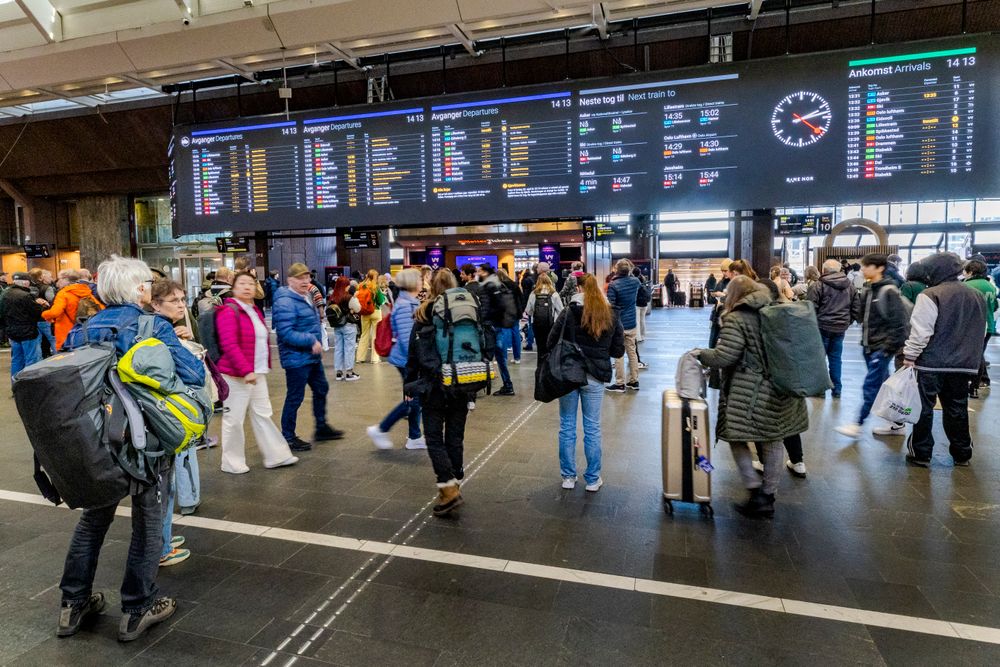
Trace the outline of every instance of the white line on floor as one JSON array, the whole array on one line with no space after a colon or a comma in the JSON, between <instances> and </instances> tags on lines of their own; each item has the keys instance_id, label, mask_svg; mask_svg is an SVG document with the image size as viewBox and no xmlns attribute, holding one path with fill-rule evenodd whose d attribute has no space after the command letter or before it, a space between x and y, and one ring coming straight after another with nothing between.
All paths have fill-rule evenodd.
<instances>
[{"instance_id":1,"label":"white line on floor","mask_svg":"<svg viewBox=\"0 0 1000 667\"><path fill-rule=\"evenodd\" d=\"M968 624L781 598L588 571L382 542L358 539L193 516L175 516L174 524L295 542L451 565L636 592L781 613L952 638L1000 644L1000 628ZM0 489L0 499L52 507L42 496ZM129 509L120 506L118 515L128 516ZM268 664L273 656L262 664Z\"/></svg>"}]
</instances>

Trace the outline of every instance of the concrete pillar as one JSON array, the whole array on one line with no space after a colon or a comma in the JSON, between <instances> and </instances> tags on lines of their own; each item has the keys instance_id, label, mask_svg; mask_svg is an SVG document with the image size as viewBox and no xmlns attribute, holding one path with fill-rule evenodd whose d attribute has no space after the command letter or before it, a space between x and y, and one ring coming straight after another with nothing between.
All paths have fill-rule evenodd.
<instances>
[{"instance_id":1,"label":"concrete pillar","mask_svg":"<svg viewBox=\"0 0 1000 667\"><path fill-rule=\"evenodd\" d=\"M773 227L774 209L755 209L751 210L732 211L731 219L730 245L734 259L745 259L761 277L767 277L774 258L774 231Z\"/></svg>"},{"instance_id":2,"label":"concrete pillar","mask_svg":"<svg viewBox=\"0 0 1000 667\"><path fill-rule=\"evenodd\" d=\"M81 266L95 271L99 264L113 254L128 256L132 253L129 226L128 197L119 195L100 195L77 198L77 210L80 222L80 256Z\"/></svg>"}]
</instances>

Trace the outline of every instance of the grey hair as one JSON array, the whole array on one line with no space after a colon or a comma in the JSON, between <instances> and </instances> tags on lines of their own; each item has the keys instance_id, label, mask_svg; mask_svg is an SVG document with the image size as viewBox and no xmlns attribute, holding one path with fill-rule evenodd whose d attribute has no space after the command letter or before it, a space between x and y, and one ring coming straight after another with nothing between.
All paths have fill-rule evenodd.
<instances>
[{"instance_id":1,"label":"grey hair","mask_svg":"<svg viewBox=\"0 0 1000 667\"><path fill-rule=\"evenodd\" d=\"M419 291L423 281L420 270L414 269L403 269L396 274L394 281L399 288L405 291L410 292Z\"/></svg>"},{"instance_id":2,"label":"grey hair","mask_svg":"<svg viewBox=\"0 0 1000 667\"><path fill-rule=\"evenodd\" d=\"M98 269L98 294L103 302L110 305L123 305L132 303L139 304L140 300L139 286L148 281L152 281L152 273L147 265L138 259L124 258L113 254L111 258L101 263Z\"/></svg>"},{"instance_id":3,"label":"grey hair","mask_svg":"<svg viewBox=\"0 0 1000 667\"><path fill-rule=\"evenodd\" d=\"M59 272L59 277L67 280L73 282L77 281L81 279L81 275L79 271L75 269L66 269Z\"/></svg>"},{"instance_id":4,"label":"grey hair","mask_svg":"<svg viewBox=\"0 0 1000 667\"><path fill-rule=\"evenodd\" d=\"M822 266L823 270L823 274L830 274L840 272L842 268L839 261L834 259L829 259L824 262Z\"/></svg>"}]
</instances>

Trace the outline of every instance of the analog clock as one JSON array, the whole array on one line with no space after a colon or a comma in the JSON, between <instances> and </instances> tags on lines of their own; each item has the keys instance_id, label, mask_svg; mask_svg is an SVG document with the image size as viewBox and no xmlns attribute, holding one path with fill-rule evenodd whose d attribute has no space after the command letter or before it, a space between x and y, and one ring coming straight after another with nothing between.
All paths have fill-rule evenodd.
<instances>
[{"instance_id":1,"label":"analog clock","mask_svg":"<svg viewBox=\"0 0 1000 667\"><path fill-rule=\"evenodd\" d=\"M773 134L780 141L786 145L795 148L811 146L821 140L829 130L832 116L830 106L824 98L814 92L798 91L783 98L774 107L770 121Z\"/></svg>"}]
</instances>

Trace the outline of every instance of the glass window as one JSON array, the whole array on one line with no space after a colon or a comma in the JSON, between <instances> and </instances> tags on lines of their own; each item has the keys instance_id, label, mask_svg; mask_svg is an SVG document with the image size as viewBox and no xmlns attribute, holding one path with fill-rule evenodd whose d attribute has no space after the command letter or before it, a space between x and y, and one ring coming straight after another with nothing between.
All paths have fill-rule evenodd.
<instances>
[{"instance_id":1,"label":"glass window","mask_svg":"<svg viewBox=\"0 0 1000 667\"><path fill-rule=\"evenodd\" d=\"M889 234L889 245L896 245L902 247L911 245L911 241L913 237L913 233L907 232L909 233L899 233Z\"/></svg>"},{"instance_id":2,"label":"glass window","mask_svg":"<svg viewBox=\"0 0 1000 667\"><path fill-rule=\"evenodd\" d=\"M716 253L728 251L728 239L684 239L682 240L664 240L660 242L660 252L673 254L685 252L696 256L702 253ZM612 252L615 252L614 247L612 247Z\"/></svg>"},{"instance_id":3,"label":"glass window","mask_svg":"<svg viewBox=\"0 0 1000 667\"><path fill-rule=\"evenodd\" d=\"M1000 244L1000 230L991 230L987 231L975 231L975 244Z\"/></svg>"},{"instance_id":4,"label":"glass window","mask_svg":"<svg viewBox=\"0 0 1000 667\"><path fill-rule=\"evenodd\" d=\"M840 234L834 240L834 247L856 247L859 243L861 236L860 234Z\"/></svg>"},{"instance_id":5,"label":"glass window","mask_svg":"<svg viewBox=\"0 0 1000 667\"><path fill-rule=\"evenodd\" d=\"M932 246L936 248L941 244L942 238L942 233L919 233L914 236L912 244L914 246Z\"/></svg>"},{"instance_id":6,"label":"glass window","mask_svg":"<svg viewBox=\"0 0 1000 667\"><path fill-rule=\"evenodd\" d=\"M886 225L890 224L889 217L890 204L865 204L862 208L862 217L872 220L882 225Z\"/></svg>"},{"instance_id":7,"label":"glass window","mask_svg":"<svg viewBox=\"0 0 1000 667\"><path fill-rule=\"evenodd\" d=\"M977 200L975 207L975 222L996 221L1000 221L1000 200Z\"/></svg>"},{"instance_id":8,"label":"glass window","mask_svg":"<svg viewBox=\"0 0 1000 667\"><path fill-rule=\"evenodd\" d=\"M404 248L398 247L400 248L392 247L390 250L390 260L394 262L402 262L404 259Z\"/></svg>"},{"instance_id":9,"label":"glass window","mask_svg":"<svg viewBox=\"0 0 1000 667\"><path fill-rule=\"evenodd\" d=\"M911 264L936 253L936 250L932 248L914 248L910 251L910 255L907 264Z\"/></svg>"},{"instance_id":10,"label":"glass window","mask_svg":"<svg viewBox=\"0 0 1000 667\"><path fill-rule=\"evenodd\" d=\"M900 204L890 204L889 225L900 224L917 224L917 203L902 203Z\"/></svg>"},{"instance_id":11,"label":"glass window","mask_svg":"<svg viewBox=\"0 0 1000 667\"><path fill-rule=\"evenodd\" d=\"M776 251L781 251L784 245L785 237L777 236L774 237L773 250Z\"/></svg>"},{"instance_id":12,"label":"glass window","mask_svg":"<svg viewBox=\"0 0 1000 667\"><path fill-rule=\"evenodd\" d=\"M727 218L722 220L712 220L696 221L692 220L683 222L661 222L658 230L662 233L691 232L724 231L728 232L730 228L730 224Z\"/></svg>"},{"instance_id":13,"label":"glass window","mask_svg":"<svg viewBox=\"0 0 1000 667\"><path fill-rule=\"evenodd\" d=\"M943 223L946 222L946 202L941 201L937 202L920 202L918 208L918 223L923 224Z\"/></svg>"},{"instance_id":14,"label":"glass window","mask_svg":"<svg viewBox=\"0 0 1000 667\"><path fill-rule=\"evenodd\" d=\"M951 233L946 236L947 250L955 253L964 258L967 250L971 244L971 233L966 232L960 233Z\"/></svg>"},{"instance_id":15,"label":"glass window","mask_svg":"<svg viewBox=\"0 0 1000 667\"><path fill-rule=\"evenodd\" d=\"M730 215L728 210L708 210L704 211L661 212L658 216L659 222L697 220L710 220L719 219L728 220Z\"/></svg>"},{"instance_id":16,"label":"glass window","mask_svg":"<svg viewBox=\"0 0 1000 667\"><path fill-rule=\"evenodd\" d=\"M610 243L612 255L629 255L631 251L631 243L627 240L612 240Z\"/></svg>"},{"instance_id":17,"label":"glass window","mask_svg":"<svg viewBox=\"0 0 1000 667\"><path fill-rule=\"evenodd\" d=\"M947 212L947 222L971 222L974 218L974 206L975 202L970 199L965 201L952 201L948 203Z\"/></svg>"},{"instance_id":18,"label":"glass window","mask_svg":"<svg viewBox=\"0 0 1000 667\"><path fill-rule=\"evenodd\" d=\"M862 207L859 205L845 205L835 209L835 223L839 223L845 220L862 217Z\"/></svg>"}]
</instances>

